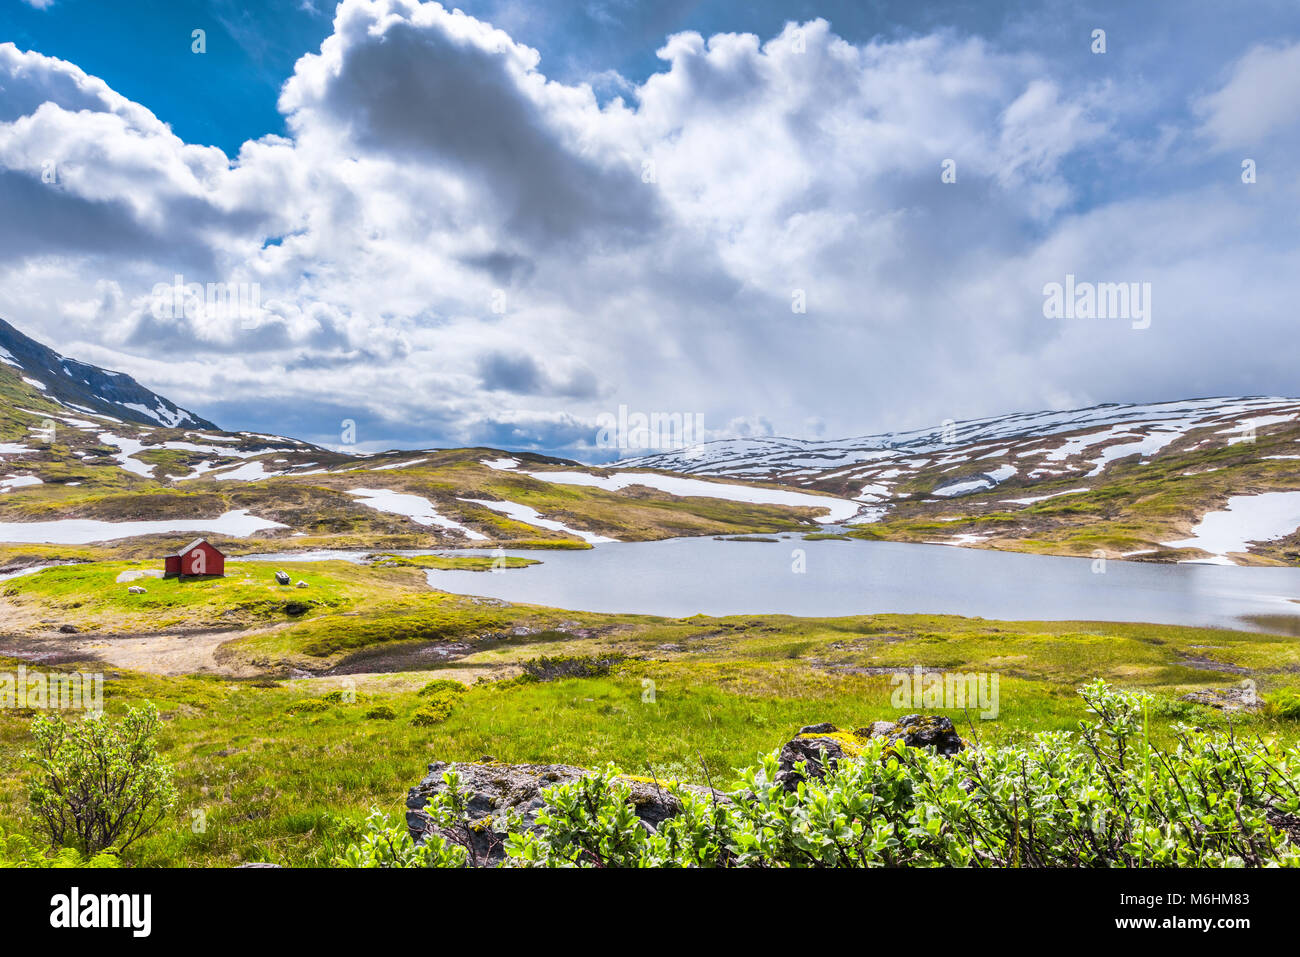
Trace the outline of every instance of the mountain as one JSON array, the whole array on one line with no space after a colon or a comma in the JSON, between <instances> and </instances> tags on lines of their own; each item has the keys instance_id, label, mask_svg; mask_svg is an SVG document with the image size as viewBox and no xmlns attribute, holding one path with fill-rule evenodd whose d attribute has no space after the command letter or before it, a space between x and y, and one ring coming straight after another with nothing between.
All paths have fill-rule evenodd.
<instances>
[{"instance_id":1,"label":"mountain","mask_svg":"<svg viewBox=\"0 0 1300 957\"><path fill-rule=\"evenodd\" d=\"M828 441L769 438L719 441L623 460L619 467L666 469L689 474L771 482L823 491L864 504L852 534L865 537L1059 553L1167 560L1202 560L1300 563L1300 399L1275 397L1222 397L1149 404L1101 405L1085 409L1013 414L944 424L933 428ZM1215 538L1200 530L1202 520L1212 512Z\"/></svg>"},{"instance_id":2,"label":"mountain","mask_svg":"<svg viewBox=\"0 0 1300 957\"><path fill-rule=\"evenodd\" d=\"M326 548L369 549L483 547L586 547L596 542L816 529L819 518L852 516L858 505L818 493L641 472L636 477L586 470L577 462L487 448L366 453L334 450L284 436L222 430L121 375L62 357L4 324L0 365L0 569L88 552L49 547L97 545L119 557L149 557L201 533L231 552Z\"/></svg>"},{"instance_id":3,"label":"mountain","mask_svg":"<svg viewBox=\"0 0 1300 957\"><path fill-rule=\"evenodd\" d=\"M109 414L124 421L150 425L215 429L214 424L143 387L130 376L64 357L25 335L0 318L0 362L21 372L24 381L73 411Z\"/></svg>"},{"instance_id":4,"label":"mountain","mask_svg":"<svg viewBox=\"0 0 1300 957\"><path fill-rule=\"evenodd\" d=\"M1298 419L1300 399L1237 396L1150 404L1105 404L1077 410L1022 413L946 423L932 428L825 441L806 441L781 437L723 440L622 460L618 465L821 487L843 494L864 482L869 486L852 497L874 501L889 497L888 488L910 486L922 476L933 478L932 491L948 496L974 492L978 483L990 488L1016 476L1032 478L1097 475L1110 463L1137 454L1145 460L1194 445L1231 445L1253 430ZM989 463L981 468L966 468L981 462Z\"/></svg>"},{"instance_id":5,"label":"mountain","mask_svg":"<svg viewBox=\"0 0 1300 957\"><path fill-rule=\"evenodd\" d=\"M681 536L809 530L835 522L851 537L1138 560L1300 565L1300 399L1239 397L1016 414L944 424L935 428L818 442L776 438L715 442L594 468L550 457L483 448L359 453L261 433L223 431L123 376L67 359L0 323L0 541L76 545L107 541L117 554L152 554L158 539L182 532L207 532L239 550L323 548L369 549L515 546L578 547L609 540L634 541Z\"/></svg>"}]
</instances>

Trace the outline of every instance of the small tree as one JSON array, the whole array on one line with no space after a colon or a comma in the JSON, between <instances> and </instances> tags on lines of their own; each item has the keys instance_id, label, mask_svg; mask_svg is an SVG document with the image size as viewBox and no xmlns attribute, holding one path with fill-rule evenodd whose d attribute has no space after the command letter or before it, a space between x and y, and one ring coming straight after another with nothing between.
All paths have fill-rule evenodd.
<instances>
[{"instance_id":1,"label":"small tree","mask_svg":"<svg viewBox=\"0 0 1300 957\"><path fill-rule=\"evenodd\" d=\"M170 766L157 755L158 711L150 702L138 709L133 708L117 723L102 715L70 723L60 714L36 718L31 726L37 749L29 755L39 769L32 777L29 790L30 805L56 845L71 844L87 855L114 846L123 850L153 827L175 806L177 795Z\"/></svg>"}]
</instances>

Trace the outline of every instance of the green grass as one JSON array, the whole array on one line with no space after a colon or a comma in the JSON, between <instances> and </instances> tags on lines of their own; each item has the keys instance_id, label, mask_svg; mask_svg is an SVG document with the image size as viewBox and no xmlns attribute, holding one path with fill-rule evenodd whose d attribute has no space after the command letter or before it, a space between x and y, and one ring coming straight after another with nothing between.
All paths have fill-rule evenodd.
<instances>
[{"instance_id":1,"label":"green grass","mask_svg":"<svg viewBox=\"0 0 1300 957\"><path fill-rule=\"evenodd\" d=\"M159 705L167 719L162 748L177 768L182 803L171 821L127 853L132 865L224 865L261 860L290 864L320 863L319 852L336 816L359 821L372 805L400 815L405 794L432 760L477 761L487 756L510 763L618 764L630 773L699 783L732 781L733 770L783 743L802 725L827 719L848 728L893 715L889 677L819 673L797 660L702 661L626 661L607 677L541 682L480 684L453 698L444 717L417 723L416 714L429 703L418 691L427 678L374 690L365 684L353 701L327 691L345 686L334 682L289 682L270 688L203 678L160 679L126 673L109 681L109 712L146 697ZM965 736L985 743L1022 739L1035 730L1070 729L1084 715L1071 686L1006 676L1001 683L1002 712L996 721L977 721L974 732L963 713L951 714ZM33 834L33 822L23 813L22 775L10 772L0 783L0 827ZM1179 719L1221 725L1224 719L1207 709L1177 704L1168 694L1152 721L1152 736L1167 741L1170 724ZM11 711L0 715L0 762L17 772L29 718ZM1242 733L1294 737L1295 722L1253 717L1237 722ZM206 830L195 834L190 825L196 811L205 818Z\"/></svg>"},{"instance_id":2,"label":"green grass","mask_svg":"<svg viewBox=\"0 0 1300 957\"><path fill-rule=\"evenodd\" d=\"M251 603L250 618L279 620L279 596L315 595L329 604L280 628L238 638L221 649L230 658L259 662L272 676L304 661L317 669L363 655L458 643L459 656L421 671L301 680L158 677L109 668L105 700L111 714L147 698L165 713L165 756L176 765L183 801L172 819L126 855L132 865L228 865L250 860L316 864L342 819L359 820L374 806L400 813L405 793L432 760L601 764L612 760L630 773L721 784L757 754L778 747L803 725L826 720L850 728L893 716L891 675L917 667L999 675L999 715L987 722L949 711L965 737L984 743L1022 739L1035 731L1072 729L1083 714L1074 688L1095 677L1157 695L1151 734L1164 742L1174 721L1225 727L1224 715L1176 700L1191 688L1234 686L1240 679L1229 667L1247 668L1265 697L1282 703L1273 713L1233 719L1241 734L1300 740L1293 703L1300 692L1300 652L1287 636L1164 626L1063 622L1002 622L938 615L883 615L825 619L767 615L687 618L591 614L467 599L428 590L420 568L359 566L337 561L289 568L295 578L314 575L312 589L272 589L265 582L277 566L257 563L253 584L236 579L197 581L167 591L146 580L153 602L143 621L204 620L240 599ZM106 562L57 569L8 583L33 613L129 616L134 610L113 577L130 563ZM0 708L0 829L36 836L23 799L30 714ZM525 661L566 656L597 656L618 662L606 676L549 681L514 681ZM470 685L463 694L419 690L438 678ZM1191 668L1189 657L1223 664L1224 671ZM207 830L191 830L192 813L203 812Z\"/></svg>"},{"instance_id":3,"label":"green grass","mask_svg":"<svg viewBox=\"0 0 1300 957\"><path fill-rule=\"evenodd\" d=\"M305 563L227 562L225 578L181 579L142 578L121 583L115 579L123 572L161 570L161 561L113 561L66 565L0 584L0 593L18 609L31 609L41 617L76 625L80 630L139 631L146 632L178 627L240 626L299 618L301 611L287 612L285 606L307 604L308 616L346 610L382 592L421 589L423 578L416 569L365 568L345 562ZM293 581L306 580L308 589L277 585L273 574L281 568L289 572ZM131 586L145 587L146 594L129 594Z\"/></svg>"}]
</instances>

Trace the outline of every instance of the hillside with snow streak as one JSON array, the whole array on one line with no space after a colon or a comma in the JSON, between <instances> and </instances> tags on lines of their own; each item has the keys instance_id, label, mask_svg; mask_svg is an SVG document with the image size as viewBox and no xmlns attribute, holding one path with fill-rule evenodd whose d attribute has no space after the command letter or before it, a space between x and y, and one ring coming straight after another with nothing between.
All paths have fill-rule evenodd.
<instances>
[{"instance_id":1,"label":"hillside with snow streak","mask_svg":"<svg viewBox=\"0 0 1300 957\"><path fill-rule=\"evenodd\" d=\"M1300 562L1300 539L1289 508L1257 508L1245 500L1229 508L1231 498L1300 490L1300 399L1276 397L1229 397L1012 414L939 425L933 428L828 441L769 438L718 441L622 461L620 467L666 469L694 475L773 482L831 493L862 504L856 523L873 525L857 534L890 539L1156 560ZM1217 534L1198 537L1194 530L1206 517L1226 513L1210 521ZM1208 546L1226 542L1234 546L1223 551Z\"/></svg>"}]
</instances>

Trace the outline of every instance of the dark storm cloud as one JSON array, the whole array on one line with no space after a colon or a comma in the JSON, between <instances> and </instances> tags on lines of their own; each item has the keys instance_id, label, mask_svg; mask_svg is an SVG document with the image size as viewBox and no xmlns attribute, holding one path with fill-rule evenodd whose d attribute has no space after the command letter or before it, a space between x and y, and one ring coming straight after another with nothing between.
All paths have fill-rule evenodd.
<instances>
[{"instance_id":1,"label":"dark storm cloud","mask_svg":"<svg viewBox=\"0 0 1300 957\"><path fill-rule=\"evenodd\" d=\"M175 267L209 270L214 266L210 249L197 237L141 224L126 201L88 199L58 185L43 183L39 171L0 169L0 257L0 261L23 259L36 255L106 255L144 258L167 264L159 272Z\"/></svg>"},{"instance_id":2,"label":"dark storm cloud","mask_svg":"<svg viewBox=\"0 0 1300 957\"><path fill-rule=\"evenodd\" d=\"M490 391L502 391L520 395L540 395L573 398L590 398L599 394L599 381L589 370L581 369L566 377L558 378L548 375L531 356L521 353L508 353L498 351L485 354L479 358L477 370L481 387Z\"/></svg>"},{"instance_id":3,"label":"dark storm cloud","mask_svg":"<svg viewBox=\"0 0 1300 957\"><path fill-rule=\"evenodd\" d=\"M642 187L640 164L602 162L580 154L522 86L505 53L483 48L476 40L402 19L387 23L382 32L350 35L336 70L329 75L319 100L309 99L306 104L333 117L361 148L412 161L449 167L479 185L485 200L502 211L507 230L540 241L572 238L581 231L598 230L634 237L650 230L657 219L652 192Z\"/></svg>"}]
</instances>

